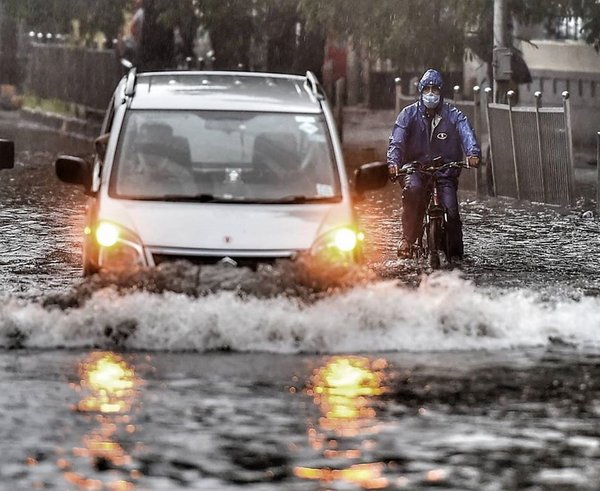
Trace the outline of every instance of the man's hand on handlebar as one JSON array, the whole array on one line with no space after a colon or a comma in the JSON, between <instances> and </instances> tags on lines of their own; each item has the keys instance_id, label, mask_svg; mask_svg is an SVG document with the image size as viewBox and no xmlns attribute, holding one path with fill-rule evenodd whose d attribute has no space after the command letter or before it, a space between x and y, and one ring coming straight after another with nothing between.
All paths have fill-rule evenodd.
<instances>
[{"instance_id":1,"label":"man's hand on handlebar","mask_svg":"<svg viewBox=\"0 0 600 491\"><path fill-rule=\"evenodd\" d=\"M401 166L397 164L388 164L388 175L391 182L395 182L402 176L409 175L418 172L429 174L452 168L475 168L479 166L480 160L479 156L470 156L464 161L450 162L442 163L440 159L428 164L423 164L417 161L409 162Z\"/></svg>"},{"instance_id":2,"label":"man's hand on handlebar","mask_svg":"<svg viewBox=\"0 0 600 491\"><path fill-rule=\"evenodd\" d=\"M388 175L391 182L395 182L398 178L398 172L399 174L398 165L396 164L388 164Z\"/></svg>"},{"instance_id":3,"label":"man's hand on handlebar","mask_svg":"<svg viewBox=\"0 0 600 491\"><path fill-rule=\"evenodd\" d=\"M467 162L468 166L472 168L476 168L479 167L480 163L480 157L478 156L468 156L467 158Z\"/></svg>"}]
</instances>

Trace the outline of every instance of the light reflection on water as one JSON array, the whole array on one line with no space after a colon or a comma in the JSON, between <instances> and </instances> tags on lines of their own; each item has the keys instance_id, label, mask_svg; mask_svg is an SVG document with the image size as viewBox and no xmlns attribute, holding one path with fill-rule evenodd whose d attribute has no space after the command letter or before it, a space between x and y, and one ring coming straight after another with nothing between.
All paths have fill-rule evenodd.
<instances>
[{"instance_id":1,"label":"light reflection on water","mask_svg":"<svg viewBox=\"0 0 600 491\"><path fill-rule=\"evenodd\" d=\"M89 359L80 364L81 388L91 393L78 403L79 411L96 411L104 414L129 412L136 394L134 389L141 383L136 377L134 370L117 354L110 352L108 353L93 353Z\"/></svg>"},{"instance_id":2,"label":"light reflection on water","mask_svg":"<svg viewBox=\"0 0 600 491\"><path fill-rule=\"evenodd\" d=\"M135 479L140 477L140 472L133 467L132 459L122 441L124 435L131 435L135 433L136 427L132 419L132 414L142 381L136 374L134 369L120 355L110 352L91 353L79 366L80 383L73 388L81 394L82 398L73 409L79 412L91 414L98 425L86 433L82 438L82 447L72 448L72 454L75 459L87 459L90 467L97 471L118 470L121 475L117 477L109 477L107 481L85 476L78 472L72 471L72 467L66 459L61 459L58 464L67 482L80 489L88 490L105 489L113 491L129 491L135 489Z\"/></svg>"},{"instance_id":3,"label":"light reflection on water","mask_svg":"<svg viewBox=\"0 0 600 491\"><path fill-rule=\"evenodd\" d=\"M364 462L364 452L373 444L369 437L379 432L379 425L376 411L373 406L374 398L385 392L384 371L387 367L387 363L383 358L372 361L365 357L351 356L343 357L337 356L330 359L326 365L314 371L307 393L319 408L320 416L316 425L310 425L307 432L310 445L315 450L320 452L331 465L318 467L298 466L294 467L294 475L302 479L324 482L343 481L357 485L364 489L383 489L389 485L388 479L382 476L386 465L382 462ZM347 468L336 468L336 463L342 459L348 462Z\"/></svg>"}]
</instances>

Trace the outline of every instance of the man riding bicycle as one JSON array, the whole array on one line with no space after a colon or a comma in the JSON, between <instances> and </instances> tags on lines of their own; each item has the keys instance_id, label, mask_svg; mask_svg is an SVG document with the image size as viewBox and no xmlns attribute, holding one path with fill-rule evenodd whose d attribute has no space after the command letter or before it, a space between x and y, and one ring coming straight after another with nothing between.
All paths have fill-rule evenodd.
<instances>
[{"instance_id":1,"label":"man riding bicycle","mask_svg":"<svg viewBox=\"0 0 600 491\"><path fill-rule=\"evenodd\" d=\"M442 96L443 82L441 73L430 68L425 72L418 85L420 96L418 101L404 108L398 116L391 134L387 155L387 163L391 178L395 179L398 169L405 163L415 161L429 163L440 156L443 162L461 161L465 154L470 167L478 167L482 155L474 132L466 116L455 107L444 101ZM431 179L417 172L404 176L402 199L402 221L403 235L398 247L398 256L402 258L411 257L412 247L422 234L422 224L431 191ZM459 168L449 168L440 171L437 177L439 194L447 215L446 231L449 247L448 256L462 258L463 250L462 223L460 219L457 195Z\"/></svg>"}]
</instances>

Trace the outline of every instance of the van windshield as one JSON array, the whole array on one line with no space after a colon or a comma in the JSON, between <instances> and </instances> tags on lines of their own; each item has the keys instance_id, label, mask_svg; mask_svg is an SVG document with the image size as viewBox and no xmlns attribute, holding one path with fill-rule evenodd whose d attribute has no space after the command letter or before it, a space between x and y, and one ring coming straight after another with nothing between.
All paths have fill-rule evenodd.
<instances>
[{"instance_id":1,"label":"van windshield","mask_svg":"<svg viewBox=\"0 0 600 491\"><path fill-rule=\"evenodd\" d=\"M219 202L291 203L325 201L340 201L340 182L324 120L321 115L241 112L175 110L138 110L127 113L119 141L110 181L109 192L111 196L130 199Z\"/></svg>"}]
</instances>

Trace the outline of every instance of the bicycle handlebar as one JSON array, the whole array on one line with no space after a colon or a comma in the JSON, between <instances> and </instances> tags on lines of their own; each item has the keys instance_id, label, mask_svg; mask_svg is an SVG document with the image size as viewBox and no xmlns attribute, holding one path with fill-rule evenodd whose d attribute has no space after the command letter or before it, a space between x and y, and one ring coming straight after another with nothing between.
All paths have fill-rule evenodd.
<instances>
[{"instance_id":1,"label":"bicycle handlebar","mask_svg":"<svg viewBox=\"0 0 600 491\"><path fill-rule=\"evenodd\" d=\"M404 173L421 172L432 173L450 168L470 168L467 162L463 161L449 162L439 165L437 165L430 163L425 164L418 161L408 163L404 164L398 172Z\"/></svg>"},{"instance_id":2,"label":"bicycle handlebar","mask_svg":"<svg viewBox=\"0 0 600 491\"><path fill-rule=\"evenodd\" d=\"M409 175L415 172L420 172L428 174L433 174L436 172L450 168L464 168L468 169L472 167L468 165L468 161L462 161L448 162L440 165L436 165L433 163L429 163L425 164L418 161L415 161L403 164L399 169L397 164L390 170L390 174L395 178L404 175Z\"/></svg>"}]
</instances>

